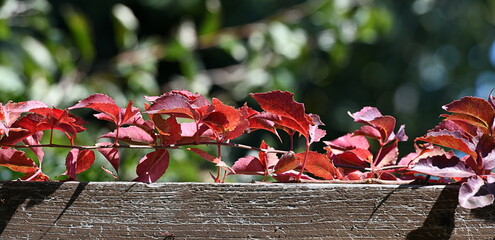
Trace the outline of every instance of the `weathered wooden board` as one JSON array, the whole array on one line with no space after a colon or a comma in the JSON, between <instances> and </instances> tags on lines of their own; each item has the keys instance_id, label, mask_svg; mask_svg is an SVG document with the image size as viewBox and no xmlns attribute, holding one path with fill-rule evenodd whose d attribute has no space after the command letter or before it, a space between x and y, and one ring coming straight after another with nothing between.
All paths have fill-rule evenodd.
<instances>
[{"instance_id":1,"label":"weathered wooden board","mask_svg":"<svg viewBox=\"0 0 495 240\"><path fill-rule=\"evenodd\" d=\"M87 183L71 182L62 183L4 182L0 185L0 239L236 239L423 239L492 239L495 235L495 206L476 210L466 210L457 206L458 186L357 185L343 184L248 184L174 183L150 184L119 182L106 183L96 182Z\"/></svg>"}]
</instances>

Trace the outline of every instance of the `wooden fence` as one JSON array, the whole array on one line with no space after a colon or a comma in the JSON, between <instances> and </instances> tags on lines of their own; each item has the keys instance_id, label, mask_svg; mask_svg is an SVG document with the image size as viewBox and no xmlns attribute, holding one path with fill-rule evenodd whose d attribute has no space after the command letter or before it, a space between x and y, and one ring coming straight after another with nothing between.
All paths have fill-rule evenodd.
<instances>
[{"instance_id":1,"label":"wooden fence","mask_svg":"<svg viewBox=\"0 0 495 240\"><path fill-rule=\"evenodd\" d=\"M255 184L247 183L225 184L199 183L163 183L151 184L120 182L68 182L64 183L20 182L0 182L0 239L221 239L423 239L493 239L495 235L495 207L491 206L475 210L469 210L458 207L457 197L458 186L432 186L353 184L318 184L314 183L286 184Z\"/></svg>"}]
</instances>

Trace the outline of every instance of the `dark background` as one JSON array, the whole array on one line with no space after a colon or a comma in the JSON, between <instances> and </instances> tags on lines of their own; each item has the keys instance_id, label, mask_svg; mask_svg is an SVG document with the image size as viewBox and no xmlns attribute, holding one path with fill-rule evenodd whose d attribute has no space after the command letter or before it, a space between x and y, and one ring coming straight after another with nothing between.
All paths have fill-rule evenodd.
<instances>
[{"instance_id":1,"label":"dark background","mask_svg":"<svg viewBox=\"0 0 495 240\"><path fill-rule=\"evenodd\" d=\"M378 107L382 113L396 117L398 124L405 124L410 140L400 145L402 156L413 150L413 138L423 135L439 121L443 105L468 94L486 99L495 82L493 45L494 41L495 6L493 1L427 0L405 1L283 1L279 0L249 1L189 0L183 1L147 0L125 1L39 1L2 1L0 12L0 85L1 102L37 99L62 109L95 92L109 94L122 106L130 99L135 100L137 106L143 107L144 95L158 95L176 88L202 93L209 98L216 97L229 104L239 106L246 102L253 104L247 93L280 89L294 92L297 101L305 103L307 111L321 116L328 134L324 140L330 140L356 129L346 111L355 112L366 106ZM183 151L173 151L170 169L162 181L199 181L205 179L209 165ZM63 173L65 152L61 150L50 150L53 161L46 166L53 175ZM132 179L134 167L142 152L126 153L122 179ZM96 124L80 137L81 143L90 144L108 127L97 120ZM257 146L262 138L275 143L276 139L262 132L239 139L244 143ZM83 174L82 178L109 180L101 171L96 174ZM0 175L3 179L13 178L12 172L3 169ZM246 152L233 151L231 162ZM90 111L80 111L80 115L86 119L91 118ZM321 152L321 145L314 149Z\"/></svg>"}]
</instances>

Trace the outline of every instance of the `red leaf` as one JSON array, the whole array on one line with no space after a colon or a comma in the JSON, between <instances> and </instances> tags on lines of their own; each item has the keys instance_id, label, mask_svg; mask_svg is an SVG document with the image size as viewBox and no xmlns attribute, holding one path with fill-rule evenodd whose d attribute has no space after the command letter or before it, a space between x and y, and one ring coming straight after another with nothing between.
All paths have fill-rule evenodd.
<instances>
[{"instance_id":1,"label":"red leaf","mask_svg":"<svg viewBox=\"0 0 495 240\"><path fill-rule=\"evenodd\" d=\"M131 100L129 100L127 107L124 109L119 109L121 110L121 114L120 115L122 116L120 120L119 118L119 122L118 126L120 126L124 124L128 124L127 122L132 119L139 113L139 108L136 108L132 107L133 101Z\"/></svg>"},{"instance_id":2,"label":"red leaf","mask_svg":"<svg viewBox=\"0 0 495 240\"><path fill-rule=\"evenodd\" d=\"M451 131L459 131L461 132L463 137L468 139L469 138L477 136L479 128L465 122L461 121L450 120L446 119L438 124L432 131L446 130Z\"/></svg>"},{"instance_id":3,"label":"red leaf","mask_svg":"<svg viewBox=\"0 0 495 240\"><path fill-rule=\"evenodd\" d=\"M136 171L138 177L132 181L137 181L141 182L148 183L156 182L166 171L168 167L169 161L169 154L167 150L159 149L149 153L144 156L139 162Z\"/></svg>"},{"instance_id":4,"label":"red leaf","mask_svg":"<svg viewBox=\"0 0 495 240\"><path fill-rule=\"evenodd\" d=\"M399 150L397 146L398 145L398 141L396 140L383 147L381 151L380 150L380 155L375 159L375 163L374 163L376 168L381 168L387 166L394 165L397 161L399 153Z\"/></svg>"},{"instance_id":5,"label":"red leaf","mask_svg":"<svg viewBox=\"0 0 495 240\"><path fill-rule=\"evenodd\" d=\"M212 102L213 106L215 107L214 111L222 113L226 118L227 119L227 123L223 127L225 131L232 131L236 128L240 121L241 114L240 110L236 109L233 107L224 104L219 100L213 97Z\"/></svg>"},{"instance_id":6,"label":"red leaf","mask_svg":"<svg viewBox=\"0 0 495 240\"><path fill-rule=\"evenodd\" d=\"M369 122L380 131L382 135L382 140L381 138L382 143L386 143L388 141L393 139L389 138L394 135L394 130L396 123L396 121L394 117L390 116L385 116L377 118L374 120Z\"/></svg>"},{"instance_id":7,"label":"red leaf","mask_svg":"<svg viewBox=\"0 0 495 240\"><path fill-rule=\"evenodd\" d=\"M34 181L50 181L50 180L49 176L46 175L38 169L37 171L34 171L26 173L21 179L23 180Z\"/></svg>"},{"instance_id":8,"label":"red leaf","mask_svg":"<svg viewBox=\"0 0 495 240\"><path fill-rule=\"evenodd\" d=\"M379 179L383 180L387 180L394 181L398 179L397 177L392 174L388 172L381 172L378 177Z\"/></svg>"},{"instance_id":9,"label":"red leaf","mask_svg":"<svg viewBox=\"0 0 495 240\"><path fill-rule=\"evenodd\" d=\"M373 154L366 149L362 149L358 148L359 149L354 149L348 150L339 154L335 154L334 156L336 163L349 165L356 166L366 166L373 161Z\"/></svg>"},{"instance_id":10,"label":"red leaf","mask_svg":"<svg viewBox=\"0 0 495 240\"><path fill-rule=\"evenodd\" d=\"M478 169L491 170L495 169L495 143L493 137L489 135L485 134L484 134L477 138L479 139L476 149L477 152L479 157L477 160L477 165Z\"/></svg>"},{"instance_id":11,"label":"red leaf","mask_svg":"<svg viewBox=\"0 0 495 240\"><path fill-rule=\"evenodd\" d=\"M203 150L196 148L190 148L186 149L189 150L197 154L204 159L211 162L218 164L220 161L221 160L217 157L211 155Z\"/></svg>"},{"instance_id":12,"label":"red leaf","mask_svg":"<svg viewBox=\"0 0 495 240\"><path fill-rule=\"evenodd\" d=\"M225 134L224 139L231 140L236 138L242 135L249 129L250 125L250 123L248 119L253 112L250 109L247 105L245 105L238 109L238 110L240 114L240 117L234 129Z\"/></svg>"},{"instance_id":13,"label":"red leaf","mask_svg":"<svg viewBox=\"0 0 495 240\"><path fill-rule=\"evenodd\" d=\"M113 139L117 138L121 141L131 144L150 144L154 142L154 141L153 137L149 135L149 133L142 129L136 126L130 126L128 127L122 127L118 128L112 132L100 136L100 138L113 138ZM118 132L118 137L117 134L117 130Z\"/></svg>"},{"instance_id":14,"label":"red leaf","mask_svg":"<svg viewBox=\"0 0 495 240\"><path fill-rule=\"evenodd\" d=\"M264 175L265 173L265 169L259 159L253 156L245 156L247 157L240 158L236 161L232 167L233 171L237 174L252 175Z\"/></svg>"},{"instance_id":15,"label":"red leaf","mask_svg":"<svg viewBox=\"0 0 495 240\"><path fill-rule=\"evenodd\" d=\"M161 143L165 145L167 145L176 144L182 137L181 125L178 123L175 117L170 117L165 120L158 114L152 114L151 117L155 127L160 135Z\"/></svg>"},{"instance_id":16,"label":"red leaf","mask_svg":"<svg viewBox=\"0 0 495 240\"><path fill-rule=\"evenodd\" d=\"M350 172L354 171L354 168L349 168L344 166L349 166L363 168L369 167L370 164L373 159L373 155L369 151L365 149L352 149L354 150L349 150L345 152L331 156L333 163L343 170L345 174L349 174Z\"/></svg>"},{"instance_id":17,"label":"red leaf","mask_svg":"<svg viewBox=\"0 0 495 240\"><path fill-rule=\"evenodd\" d=\"M275 121L280 121L280 117L277 115L271 113L263 112L264 113L259 113L252 115L248 118L249 124L249 128L253 131L257 130L262 129L269 131L273 133L278 137L280 138L277 131L276 130L275 125Z\"/></svg>"},{"instance_id":18,"label":"red leaf","mask_svg":"<svg viewBox=\"0 0 495 240\"><path fill-rule=\"evenodd\" d=\"M484 127L488 129L492 127L495 114L495 110L494 109L489 102L483 99L475 97L464 97L459 100L457 100L449 104L443 106L443 109L449 112L468 115L473 117L479 120L483 123ZM470 120L466 118L464 120L474 125L479 124L479 122L475 120Z\"/></svg>"},{"instance_id":19,"label":"red leaf","mask_svg":"<svg viewBox=\"0 0 495 240\"><path fill-rule=\"evenodd\" d=\"M96 117L101 120L107 120L113 122L118 126L120 125L119 122L121 122L119 118L120 116L120 107L117 105L113 103L94 103L90 105L86 108L90 108L98 112L100 112L103 114L95 114Z\"/></svg>"},{"instance_id":20,"label":"red leaf","mask_svg":"<svg viewBox=\"0 0 495 240\"><path fill-rule=\"evenodd\" d=\"M345 135L340 137L334 140L330 141L324 141L324 142L334 154L339 153L346 150L350 150L358 148L363 149L368 149L370 146L368 140L364 137L359 135L347 134ZM341 152L334 152L334 150L338 150Z\"/></svg>"},{"instance_id":21,"label":"red leaf","mask_svg":"<svg viewBox=\"0 0 495 240\"><path fill-rule=\"evenodd\" d=\"M220 134L226 129L224 129L228 124L228 120L224 113L218 112L210 112L202 121L202 123L206 125L216 133L218 133L216 135Z\"/></svg>"},{"instance_id":22,"label":"red leaf","mask_svg":"<svg viewBox=\"0 0 495 240\"><path fill-rule=\"evenodd\" d=\"M249 127L249 121L245 118L241 120L240 119L239 123L234 130L230 131L229 132L225 134L224 139L227 140L231 140L236 138L239 137L245 133L245 132Z\"/></svg>"},{"instance_id":23,"label":"red leaf","mask_svg":"<svg viewBox=\"0 0 495 240\"><path fill-rule=\"evenodd\" d=\"M474 176L476 175L465 163L455 156L449 157L443 155L441 156L434 156L419 160L411 169L413 171L433 176L451 178L464 178Z\"/></svg>"},{"instance_id":24,"label":"red leaf","mask_svg":"<svg viewBox=\"0 0 495 240\"><path fill-rule=\"evenodd\" d=\"M344 180L362 180L367 178L369 172L364 173L358 170L352 170L348 173L347 173L343 179Z\"/></svg>"},{"instance_id":25,"label":"red leaf","mask_svg":"<svg viewBox=\"0 0 495 240\"><path fill-rule=\"evenodd\" d=\"M399 141L407 141L408 139L408 137L405 132L405 125L401 125L399 128L399 129L396 134L395 138Z\"/></svg>"},{"instance_id":26,"label":"red leaf","mask_svg":"<svg viewBox=\"0 0 495 240\"><path fill-rule=\"evenodd\" d=\"M98 150L110 163L117 172L119 171L120 158L120 154L118 149L116 148L99 148ZM111 146L114 144L107 142L99 142L101 143L97 143L96 146Z\"/></svg>"},{"instance_id":27,"label":"red leaf","mask_svg":"<svg viewBox=\"0 0 495 240\"><path fill-rule=\"evenodd\" d=\"M208 109L210 105L206 99L199 94L193 94L184 90L179 91L173 91L166 93L159 97L147 97L146 99L152 103L145 112L151 114L165 114L172 115L176 117L195 119L196 120L200 120L202 116L201 111L202 108L206 108Z\"/></svg>"},{"instance_id":28,"label":"red leaf","mask_svg":"<svg viewBox=\"0 0 495 240\"><path fill-rule=\"evenodd\" d=\"M193 112L192 108L185 97L181 95L165 95L155 100L145 112L149 114L167 114L172 115L177 117L194 119L195 115Z\"/></svg>"},{"instance_id":29,"label":"red leaf","mask_svg":"<svg viewBox=\"0 0 495 240\"><path fill-rule=\"evenodd\" d=\"M80 101L73 106L68 108L70 110L80 108L90 108L98 112L101 112L107 114L113 122L117 125L119 118L120 113L120 109L112 98L106 95L97 93L99 94L94 94Z\"/></svg>"},{"instance_id":30,"label":"red leaf","mask_svg":"<svg viewBox=\"0 0 495 240\"><path fill-rule=\"evenodd\" d=\"M114 116L110 116L108 113L102 112L94 115L97 119L112 122L117 126L120 126L128 124L129 125L136 125L141 126L144 122L144 121L140 112L139 113L139 108L131 107L132 111L128 112L127 108L119 108L120 113L118 115ZM134 114L130 116L124 116L127 114ZM112 107L119 107L116 105Z\"/></svg>"},{"instance_id":31,"label":"red leaf","mask_svg":"<svg viewBox=\"0 0 495 240\"><path fill-rule=\"evenodd\" d=\"M112 98L106 95L102 94L94 94L82 100L75 105L67 109L71 109L69 110L80 108L90 108L101 113L94 116L101 120L111 121L115 123L115 125L119 127L126 124L130 124L136 121L136 117L141 118L138 108L132 107L133 102L131 99L128 103L126 108L121 108L116 104Z\"/></svg>"},{"instance_id":32,"label":"red leaf","mask_svg":"<svg viewBox=\"0 0 495 240\"><path fill-rule=\"evenodd\" d=\"M348 114L357 121L358 121L362 123L366 123L371 121L379 117L381 117L383 116L380 111L376 108L372 107L363 107L359 112L353 113L354 114L348 113Z\"/></svg>"},{"instance_id":33,"label":"red leaf","mask_svg":"<svg viewBox=\"0 0 495 240\"><path fill-rule=\"evenodd\" d=\"M310 137L310 144L315 143L313 142L318 142L326 135L326 131L318 128L321 126L325 125L321 121L319 115L315 114L309 114L307 115L311 117L313 123L310 127L309 133Z\"/></svg>"},{"instance_id":34,"label":"red leaf","mask_svg":"<svg viewBox=\"0 0 495 240\"><path fill-rule=\"evenodd\" d=\"M114 100L110 97L106 95L98 93L89 96L86 98L78 102L78 103L73 106L68 108L69 110L73 109L82 108L88 108L91 104L98 103L104 103L115 104Z\"/></svg>"},{"instance_id":35,"label":"red leaf","mask_svg":"<svg viewBox=\"0 0 495 240\"><path fill-rule=\"evenodd\" d=\"M257 101L261 108L267 112L275 114L280 116L284 119L276 123L293 130L298 132L302 135L309 139L309 128L312 123L310 117L305 113L305 109L304 104L293 101L293 94L289 92L275 91L264 93L255 93L250 95Z\"/></svg>"},{"instance_id":36,"label":"red leaf","mask_svg":"<svg viewBox=\"0 0 495 240\"><path fill-rule=\"evenodd\" d=\"M4 125L9 128L21 115L23 113L27 112L32 109L39 108L44 108L48 106L44 103L39 101L28 101L24 102L18 102L20 103L8 102L6 105L2 106L0 102L0 116L2 116L0 119L4 121Z\"/></svg>"},{"instance_id":37,"label":"red leaf","mask_svg":"<svg viewBox=\"0 0 495 240\"><path fill-rule=\"evenodd\" d=\"M299 176L300 173L296 171L293 170L282 173L274 175L273 177L279 182L289 182L294 181L298 178L304 180L315 180L315 179L305 174L301 174L303 175Z\"/></svg>"},{"instance_id":38,"label":"red leaf","mask_svg":"<svg viewBox=\"0 0 495 240\"><path fill-rule=\"evenodd\" d=\"M381 140L382 138L381 132L372 126L364 125L365 126L361 126L361 128L353 132L354 135L360 136L364 136L377 139L377 140Z\"/></svg>"},{"instance_id":39,"label":"red leaf","mask_svg":"<svg viewBox=\"0 0 495 240\"><path fill-rule=\"evenodd\" d=\"M202 95L198 93L194 93L194 94L186 90L173 90L171 91L166 93L161 96L157 97L158 96L146 96L145 98L147 101L154 102L158 99L166 95L180 95L186 98L191 105L191 106L196 107L201 107L209 105L209 103Z\"/></svg>"},{"instance_id":40,"label":"red leaf","mask_svg":"<svg viewBox=\"0 0 495 240\"><path fill-rule=\"evenodd\" d=\"M36 172L38 170L38 166L36 165L32 159L27 158L24 152L15 150L13 149L0 149L0 166L3 166L8 168L14 171L26 173L32 172Z\"/></svg>"},{"instance_id":41,"label":"red leaf","mask_svg":"<svg viewBox=\"0 0 495 240\"><path fill-rule=\"evenodd\" d=\"M274 172L277 174L278 174L292 170L298 167L300 164L301 163L299 159L292 153L287 153L283 155L282 156L275 166L274 168Z\"/></svg>"},{"instance_id":42,"label":"red leaf","mask_svg":"<svg viewBox=\"0 0 495 240\"><path fill-rule=\"evenodd\" d=\"M275 153L269 153L262 151L261 150L258 154L258 157L263 166L265 167L266 171L268 171L268 169L276 164L279 160ZM264 150L273 149L262 140L262 142L260 145L260 149L266 149Z\"/></svg>"},{"instance_id":43,"label":"red leaf","mask_svg":"<svg viewBox=\"0 0 495 240\"><path fill-rule=\"evenodd\" d=\"M416 152L408 154L399 161L398 165L407 165L405 166L414 165L418 160L423 159L434 156L438 156L443 155L447 156L447 158L451 158L455 154L451 151L447 152L442 148L429 143L428 143L419 148L416 144L415 146Z\"/></svg>"},{"instance_id":44,"label":"red leaf","mask_svg":"<svg viewBox=\"0 0 495 240\"><path fill-rule=\"evenodd\" d=\"M50 108L36 108L29 111L35 114L29 114L22 118L16 125L22 126L24 129L28 129L32 133L46 130L55 129L60 130L66 134L68 138L72 140L78 132L84 131L85 129L82 125L87 123L81 119L71 114L69 114L67 110L56 109ZM22 122L22 120L26 120L26 117L30 120Z\"/></svg>"},{"instance_id":45,"label":"red leaf","mask_svg":"<svg viewBox=\"0 0 495 240\"><path fill-rule=\"evenodd\" d=\"M416 141L423 141L450 148L455 149L468 154L476 160L477 154L475 151L476 146L471 142L463 136L462 132L458 131L440 130L434 130L428 132L425 136L416 138L415 142Z\"/></svg>"},{"instance_id":46,"label":"red leaf","mask_svg":"<svg viewBox=\"0 0 495 240\"><path fill-rule=\"evenodd\" d=\"M493 89L492 90L490 93L490 97L489 95L488 101L493 108L495 109L495 97L492 95Z\"/></svg>"},{"instance_id":47,"label":"red leaf","mask_svg":"<svg viewBox=\"0 0 495 240\"><path fill-rule=\"evenodd\" d=\"M23 142L24 143L27 145L38 145L42 144L40 142L42 138L43 134L43 132L37 132L32 135L24 139ZM40 164L42 163L44 155L43 149L40 147L30 147L30 149L34 152L37 157Z\"/></svg>"},{"instance_id":48,"label":"red leaf","mask_svg":"<svg viewBox=\"0 0 495 240\"><path fill-rule=\"evenodd\" d=\"M379 131L380 135L379 141L383 145L389 141L393 140L395 136L393 131L395 127L396 121L394 117L390 116L384 116L380 113L378 109L373 107L364 107L358 112L351 114L350 112L349 115L355 120L353 121L368 125L374 128ZM365 134L371 134L366 136L376 137L376 133L372 133L369 129L365 129Z\"/></svg>"},{"instance_id":49,"label":"red leaf","mask_svg":"<svg viewBox=\"0 0 495 240\"><path fill-rule=\"evenodd\" d=\"M447 114L443 114L440 116L445 117L444 121L447 120L452 121L457 123L462 122L466 123L472 126L473 127L478 127L484 131L486 133L490 132L488 127L487 129L486 123L479 119L475 117L470 115L457 113L454 113L449 115Z\"/></svg>"},{"instance_id":50,"label":"red leaf","mask_svg":"<svg viewBox=\"0 0 495 240\"><path fill-rule=\"evenodd\" d=\"M307 161L305 166L305 170L310 173L327 180L330 180L336 178L338 170L331 162L329 158L326 155L311 151L307 153L308 155ZM302 153L298 153L294 155L298 158L301 163L305 156L306 152Z\"/></svg>"},{"instance_id":51,"label":"red leaf","mask_svg":"<svg viewBox=\"0 0 495 240\"><path fill-rule=\"evenodd\" d=\"M89 169L94 162L95 158L95 153L91 150L85 149L81 150L77 149L72 149L68 154L66 160L66 169L67 169L66 173L71 179L76 180L76 174L80 173Z\"/></svg>"},{"instance_id":52,"label":"red leaf","mask_svg":"<svg viewBox=\"0 0 495 240\"><path fill-rule=\"evenodd\" d=\"M187 123L180 123L181 138L179 142L177 143L193 143L197 141L206 141L213 140L216 138L215 137L212 131L206 125L202 124L196 125L197 124L193 122L189 122Z\"/></svg>"}]
</instances>

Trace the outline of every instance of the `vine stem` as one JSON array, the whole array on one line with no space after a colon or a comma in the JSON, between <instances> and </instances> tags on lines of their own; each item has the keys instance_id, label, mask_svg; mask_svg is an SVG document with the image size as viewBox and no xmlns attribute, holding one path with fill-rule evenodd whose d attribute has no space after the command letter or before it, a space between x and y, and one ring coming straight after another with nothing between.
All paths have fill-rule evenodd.
<instances>
[{"instance_id":1,"label":"vine stem","mask_svg":"<svg viewBox=\"0 0 495 240\"><path fill-rule=\"evenodd\" d=\"M245 149L252 150L260 152L273 153L283 154L293 152L289 151L270 149L263 149L246 145L234 143L222 142L204 142L199 142L196 144L182 144L162 145L158 146L142 145L103 145L99 146L93 145L83 145L79 146L75 145L50 144L28 145L18 145L0 144L0 147L8 147L16 149L41 147L44 148L59 148L78 149L82 149L93 150L110 148L125 149L176 149L181 146L198 145L209 145L226 146ZM387 166L377 169L355 166L340 164L335 164L334 162L335 167L349 168L354 169L365 171L382 170L387 170L401 168L407 168L407 165L395 165Z\"/></svg>"},{"instance_id":2,"label":"vine stem","mask_svg":"<svg viewBox=\"0 0 495 240\"><path fill-rule=\"evenodd\" d=\"M221 174L221 167L219 166L217 166L217 176L215 180L215 182L220 182ZM217 145L217 156L221 162L222 157L221 146L222 145Z\"/></svg>"},{"instance_id":3,"label":"vine stem","mask_svg":"<svg viewBox=\"0 0 495 240\"><path fill-rule=\"evenodd\" d=\"M17 149L20 148L30 148L34 147L53 148L90 149L103 149L107 148L130 149L175 149L182 146L199 145L211 145L226 146L245 149L261 152L271 153L275 153L284 154L292 151L279 150L271 149L263 149L246 145L234 143L220 142L211 142L205 141L203 142L192 143L182 144L176 144L155 146L147 145L103 145L99 146L93 145L74 145L52 144L26 145L18 145L0 144L0 147L8 147Z\"/></svg>"},{"instance_id":4,"label":"vine stem","mask_svg":"<svg viewBox=\"0 0 495 240\"><path fill-rule=\"evenodd\" d=\"M309 155L309 144L310 146L309 140L310 139L306 138L306 150L303 161L302 160L301 166L301 170L297 176L296 177L296 181L298 181L300 180L305 169L306 162Z\"/></svg>"}]
</instances>

